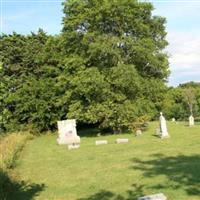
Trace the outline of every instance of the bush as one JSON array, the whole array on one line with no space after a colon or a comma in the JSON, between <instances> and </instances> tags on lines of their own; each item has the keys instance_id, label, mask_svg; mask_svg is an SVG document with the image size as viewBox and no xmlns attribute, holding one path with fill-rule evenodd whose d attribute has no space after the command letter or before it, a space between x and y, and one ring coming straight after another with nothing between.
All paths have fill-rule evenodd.
<instances>
[{"instance_id":1,"label":"bush","mask_svg":"<svg viewBox=\"0 0 200 200\"><path fill-rule=\"evenodd\" d=\"M133 122L129 125L129 130L132 132L136 132L134 131L140 130L144 131L148 128L149 122L148 124L149 118L148 116L142 116L138 118Z\"/></svg>"}]
</instances>

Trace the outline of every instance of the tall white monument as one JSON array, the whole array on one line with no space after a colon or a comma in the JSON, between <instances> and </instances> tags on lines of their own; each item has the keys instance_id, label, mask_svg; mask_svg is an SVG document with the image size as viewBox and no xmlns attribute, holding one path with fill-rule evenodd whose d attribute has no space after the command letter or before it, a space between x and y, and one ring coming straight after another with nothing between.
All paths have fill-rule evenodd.
<instances>
[{"instance_id":1,"label":"tall white monument","mask_svg":"<svg viewBox=\"0 0 200 200\"><path fill-rule=\"evenodd\" d=\"M161 138L168 138L169 136L167 129L166 121L164 116L163 115L161 111L159 120L160 124L160 134Z\"/></svg>"},{"instance_id":2,"label":"tall white monument","mask_svg":"<svg viewBox=\"0 0 200 200\"><path fill-rule=\"evenodd\" d=\"M74 119L71 119L69 120L58 121L57 123L58 127L58 131L59 137L57 139L58 144L67 144L69 149L78 148L80 145L80 138L77 134L76 125L76 120Z\"/></svg>"},{"instance_id":3,"label":"tall white monument","mask_svg":"<svg viewBox=\"0 0 200 200\"><path fill-rule=\"evenodd\" d=\"M189 126L193 126L194 124L194 117L191 115L189 118Z\"/></svg>"}]
</instances>

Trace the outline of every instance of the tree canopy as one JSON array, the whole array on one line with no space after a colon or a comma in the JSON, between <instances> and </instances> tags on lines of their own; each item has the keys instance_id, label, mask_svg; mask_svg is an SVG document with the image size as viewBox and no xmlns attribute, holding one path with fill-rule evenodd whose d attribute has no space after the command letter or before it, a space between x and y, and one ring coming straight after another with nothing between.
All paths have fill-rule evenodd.
<instances>
[{"instance_id":1,"label":"tree canopy","mask_svg":"<svg viewBox=\"0 0 200 200\"><path fill-rule=\"evenodd\" d=\"M56 121L68 118L76 118L78 123L95 124L102 128L110 128L115 132L120 131L124 128L128 128L138 117L147 116L152 120L161 109L167 88L165 84L169 73L168 56L164 50L167 45L165 26L166 20L162 17L152 15L153 7L151 3L141 2L134 0L69 0L63 3L64 8L63 27L62 34L55 36L49 36L40 29L38 33L25 36L14 33L10 35L1 35L0 40L0 52L1 66L0 70L1 82L0 95L1 107L1 127L6 130L10 130L25 127L31 127L40 130L53 130L56 126Z\"/></svg>"}]
</instances>

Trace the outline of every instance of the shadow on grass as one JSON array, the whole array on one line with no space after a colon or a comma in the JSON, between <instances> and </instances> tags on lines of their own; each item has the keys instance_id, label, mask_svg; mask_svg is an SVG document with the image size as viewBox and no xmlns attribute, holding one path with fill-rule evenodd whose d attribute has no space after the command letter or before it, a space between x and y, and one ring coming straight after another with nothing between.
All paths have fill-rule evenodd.
<instances>
[{"instance_id":1,"label":"shadow on grass","mask_svg":"<svg viewBox=\"0 0 200 200\"><path fill-rule=\"evenodd\" d=\"M98 192L88 197L84 198L77 199L79 200L134 200L141 196L143 196L143 187L145 186L139 186L134 184L133 186L132 184L132 189L127 191L125 196L123 196L119 194L117 194L107 190L101 190Z\"/></svg>"},{"instance_id":2,"label":"shadow on grass","mask_svg":"<svg viewBox=\"0 0 200 200\"><path fill-rule=\"evenodd\" d=\"M161 189L170 188L174 190L177 189L181 189L186 191L188 195L200 196L200 156L198 155L187 156L185 155L173 156L167 157L161 154L155 154L151 160L145 161L138 159L133 159L134 165L133 169L142 171L144 176L147 177L153 177L163 175L168 179L166 182L158 185L146 186L153 189Z\"/></svg>"},{"instance_id":3,"label":"shadow on grass","mask_svg":"<svg viewBox=\"0 0 200 200\"><path fill-rule=\"evenodd\" d=\"M93 137L102 136L109 135L113 134L111 130L107 129L105 129L103 130L97 127L84 127L83 129L83 127L79 129L78 134L79 135L82 137Z\"/></svg>"},{"instance_id":4,"label":"shadow on grass","mask_svg":"<svg viewBox=\"0 0 200 200\"><path fill-rule=\"evenodd\" d=\"M161 139L161 136L157 134L152 134L152 136L157 138Z\"/></svg>"},{"instance_id":5,"label":"shadow on grass","mask_svg":"<svg viewBox=\"0 0 200 200\"><path fill-rule=\"evenodd\" d=\"M44 190L45 186L44 184L40 184L30 183L32 184L22 181L18 182L14 180L11 179L5 172L1 171L0 172L0 199L3 200L31 200L35 198L40 192Z\"/></svg>"},{"instance_id":6,"label":"shadow on grass","mask_svg":"<svg viewBox=\"0 0 200 200\"><path fill-rule=\"evenodd\" d=\"M150 189L154 191L160 191L167 189L172 189L175 193L177 189L185 190L189 196L195 196L200 197L200 155L194 155L188 156L184 155L174 156L167 157L161 154L155 154L151 160L145 161L141 159L133 159L134 166L132 167L134 170L138 170L142 172L144 177L151 178L164 175L168 179L165 181L155 185L153 182L149 185L132 185L132 189L127 191L125 196L114 193L108 190L102 190L88 197L77 199L80 200L136 200L138 197L148 195L143 192L147 189Z\"/></svg>"},{"instance_id":7,"label":"shadow on grass","mask_svg":"<svg viewBox=\"0 0 200 200\"><path fill-rule=\"evenodd\" d=\"M100 133L101 133L100 129L96 128L84 128L83 130L83 128L79 130L78 134L83 137L95 137Z\"/></svg>"}]
</instances>

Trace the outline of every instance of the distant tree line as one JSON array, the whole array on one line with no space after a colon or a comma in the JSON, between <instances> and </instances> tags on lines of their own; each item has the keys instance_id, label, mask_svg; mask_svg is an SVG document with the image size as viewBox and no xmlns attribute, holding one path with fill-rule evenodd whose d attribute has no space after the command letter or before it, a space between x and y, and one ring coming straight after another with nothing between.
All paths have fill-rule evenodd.
<instances>
[{"instance_id":1,"label":"distant tree line","mask_svg":"<svg viewBox=\"0 0 200 200\"><path fill-rule=\"evenodd\" d=\"M194 116L196 121L200 121L200 83L191 82L187 82L189 83L181 84L175 88L170 87L163 101L163 111L168 119L173 118L174 118L178 120L187 120L190 115Z\"/></svg>"},{"instance_id":2,"label":"distant tree line","mask_svg":"<svg viewBox=\"0 0 200 200\"><path fill-rule=\"evenodd\" d=\"M108 128L115 132L120 131L124 128L128 128L134 121L145 116L151 119L155 119L161 109L169 117L183 118L188 115L187 104L183 97L184 85L175 89L166 87L166 82L169 72L168 56L164 50L167 45L165 26L166 20L161 17L152 15L153 7L151 3L126 0L68 0L63 4L64 8L63 29L61 34L52 36L47 34L41 29L36 33L32 33L28 35L22 35L15 33L9 35L1 34L0 39L0 122L1 130L7 131L23 129L27 128L40 131L55 130L57 121L69 118L76 118L79 124L97 125L101 128ZM194 114L198 112L200 101L195 101L192 110Z\"/></svg>"}]
</instances>

